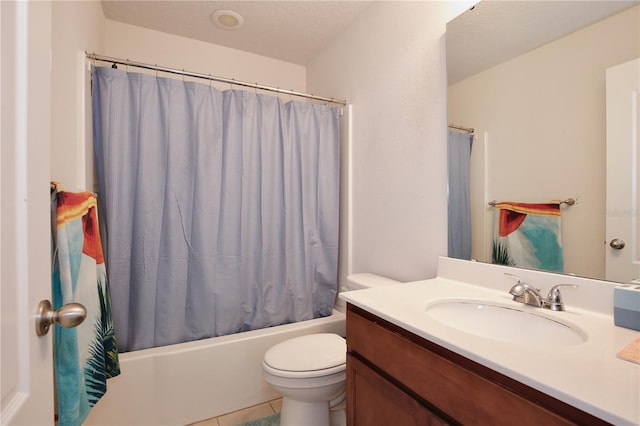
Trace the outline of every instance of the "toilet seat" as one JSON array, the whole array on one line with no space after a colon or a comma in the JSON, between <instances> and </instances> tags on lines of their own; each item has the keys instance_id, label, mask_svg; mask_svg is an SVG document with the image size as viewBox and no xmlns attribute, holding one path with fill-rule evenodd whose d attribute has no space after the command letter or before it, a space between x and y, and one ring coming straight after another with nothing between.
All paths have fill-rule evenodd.
<instances>
[{"instance_id":1,"label":"toilet seat","mask_svg":"<svg viewBox=\"0 0 640 426\"><path fill-rule=\"evenodd\" d=\"M265 372L279 377L298 378L310 378L326 376L341 372L346 369L346 340L339 335L331 333L320 333L297 337L280 343L269 349L265 354L263 362Z\"/></svg>"}]
</instances>

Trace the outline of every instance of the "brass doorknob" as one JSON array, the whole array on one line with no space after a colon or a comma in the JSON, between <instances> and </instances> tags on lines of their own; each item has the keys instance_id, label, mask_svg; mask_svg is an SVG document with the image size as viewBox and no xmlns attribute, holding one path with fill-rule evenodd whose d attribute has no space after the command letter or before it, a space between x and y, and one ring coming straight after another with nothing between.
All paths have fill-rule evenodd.
<instances>
[{"instance_id":1,"label":"brass doorknob","mask_svg":"<svg viewBox=\"0 0 640 426\"><path fill-rule=\"evenodd\" d=\"M43 336L47 334L52 324L57 323L63 327L68 328L76 327L83 322L87 315L86 309L82 304L76 303L71 303L63 305L59 310L53 310L50 300L41 300L38 306L36 317L36 332L38 336Z\"/></svg>"}]
</instances>

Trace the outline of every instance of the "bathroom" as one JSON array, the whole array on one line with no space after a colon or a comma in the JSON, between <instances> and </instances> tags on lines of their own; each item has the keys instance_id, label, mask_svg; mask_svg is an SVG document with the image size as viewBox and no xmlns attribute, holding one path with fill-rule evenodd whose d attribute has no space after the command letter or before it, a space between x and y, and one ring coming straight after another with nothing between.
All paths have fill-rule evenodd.
<instances>
[{"instance_id":1,"label":"bathroom","mask_svg":"<svg viewBox=\"0 0 640 426\"><path fill-rule=\"evenodd\" d=\"M231 77L347 99L352 106L351 136L355 142L351 147L351 212L347 228L351 243L349 250L343 250L340 282L344 283L347 271L368 271L406 282L436 276L438 256L446 254L446 208L447 203L446 150L447 95L444 36L447 23L475 2L375 2L364 9L354 22L304 67L200 43L106 19L99 2L54 2L37 19L52 52L50 119L39 128L45 143L42 153L44 163L35 165L44 175L44 182L55 179L75 188L93 187L90 153L84 142L91 131L83 120L88 86L82 52L87 51Z\"/></svg>"}]
</instances>

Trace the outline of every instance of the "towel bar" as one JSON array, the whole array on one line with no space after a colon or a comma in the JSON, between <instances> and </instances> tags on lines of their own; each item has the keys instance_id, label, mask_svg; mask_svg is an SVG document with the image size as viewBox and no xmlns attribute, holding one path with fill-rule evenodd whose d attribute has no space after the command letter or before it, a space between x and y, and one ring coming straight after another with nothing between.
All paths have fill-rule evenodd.
<instances>
[{"instance_id":1,"label":"towel bar","mask_svg":"<svg viewBox=\"0 0 640 426\"><path fill-rule=\"evenodd\" d=\"M569 198L558 202L561 204L566 204L570 206L577 204L577 199L573 198ZM497 200L493 200L489 202L488 201L488 205L494 207L498 202Z\"/></svg>"}]
</instances>

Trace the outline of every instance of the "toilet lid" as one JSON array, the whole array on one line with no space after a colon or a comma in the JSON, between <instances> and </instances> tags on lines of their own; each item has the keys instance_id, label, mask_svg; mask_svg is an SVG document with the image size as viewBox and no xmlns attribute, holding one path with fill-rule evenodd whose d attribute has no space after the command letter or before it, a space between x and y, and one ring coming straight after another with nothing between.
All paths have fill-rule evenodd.
<instances>
[{"instance_id":1,"label":"toilet lid","mask_svg":"<svg viewBox=\"0 0 640 426\"><path fill-rule=\"evenodd\" d=\"M336 334L330 333L320 333L293 338L275 345L266 352L264 358L264 363L272 368L284 371L294 371L299 372L321 370L337 367L346 363L346 344L345 339Z\"/></svg>"}]
</instances>

